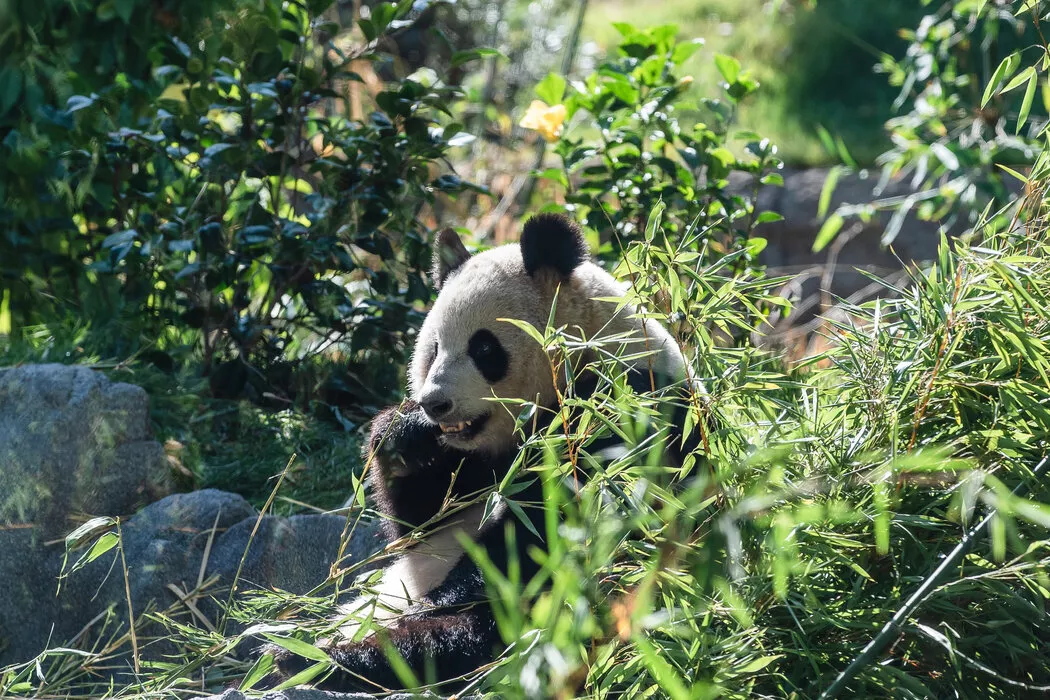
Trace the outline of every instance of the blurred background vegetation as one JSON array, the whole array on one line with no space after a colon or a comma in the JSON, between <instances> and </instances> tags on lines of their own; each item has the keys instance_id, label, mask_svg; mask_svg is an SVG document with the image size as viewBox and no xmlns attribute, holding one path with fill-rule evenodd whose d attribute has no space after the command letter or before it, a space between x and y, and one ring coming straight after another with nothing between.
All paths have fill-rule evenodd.
<instances>
[{"instance_id":1,"label":"blurred background vegetation","mask_svg":"<svg viewBox=\"0 0 1050 700\"><path fill-rule=\"evenodd\" d=\"M610 22L625 21L638 25L675 23L684 37L704 37L706 51L733 55L752 71L763 88L741 109L740 124L770 138L779 145L783 159L794 166L821 165L839 162L836 154L827 150L817 131L819 126L840 137L858 162L868 165L890 144L883 125L893 113L892 105L897 92L875 68L885 56L902 57L907 45L900 31L914 27L929 9L917 0L890 0L883 2L840 0L801 1L793 0L711 0L638 3L627 0L591 0L584 35L600 53L617 40ZM700 55L686 66L696 76L699 93L706 94L718 85L719 76Z\"/></svg>"}]
</instances>

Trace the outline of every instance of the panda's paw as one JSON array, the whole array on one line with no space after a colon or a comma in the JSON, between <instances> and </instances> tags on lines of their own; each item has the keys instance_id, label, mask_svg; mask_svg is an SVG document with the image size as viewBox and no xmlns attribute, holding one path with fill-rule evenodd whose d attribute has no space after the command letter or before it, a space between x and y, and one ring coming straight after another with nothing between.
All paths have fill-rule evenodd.
<instances>
[{"instance_id":1,"label":"panda's paw","mask_svg":"<svg viewBox=\"0 0 1050 700\"><path fill-rule=\"evenodd\" d=\"M442 448L439 441L440 428L427 419L421 407L415 402L407 401L400 405L385 409L376 416L372 422L369 444L369 455L379 458L393 471L409 473L426 466Z\"/></svg>"}]
</instances>

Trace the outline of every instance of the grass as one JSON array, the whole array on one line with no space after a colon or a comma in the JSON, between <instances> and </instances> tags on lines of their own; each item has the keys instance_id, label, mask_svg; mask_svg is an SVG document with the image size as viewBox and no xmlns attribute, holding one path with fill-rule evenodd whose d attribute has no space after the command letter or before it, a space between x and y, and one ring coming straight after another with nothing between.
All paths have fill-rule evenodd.
<instances>
[{"instance_id":1,"label":"grass","mask_svg":"<svg viewBox=\"0 0 1050 700\"><path fill-rule=\"evenodd\" d=\"M906 46L896 33L899 28L916 26L925 8L913 0L889 0L879 3L850 0L821 0L810 9L807 3L760 0L671 0L647 3L630 0L594 0L589 6L582 37L603 51L615 46L619 35L611 23L626 22L641 27L677 23L681 40L701 36L707 43L685 66L697 78L692 93L697 97L717 94L718 75L712 57L717 53L733 55L762 82L760 90L742 108L738 125L773 139L789 165L822 165L838 161L836 156L828 153L818 135L818 125L843 138L853 157L863 164L872 164L875 157L890 145L883 126L892 113L891 106L896 93L874 69L883 50L897 56Z\"/></svg>"}]
</instances>

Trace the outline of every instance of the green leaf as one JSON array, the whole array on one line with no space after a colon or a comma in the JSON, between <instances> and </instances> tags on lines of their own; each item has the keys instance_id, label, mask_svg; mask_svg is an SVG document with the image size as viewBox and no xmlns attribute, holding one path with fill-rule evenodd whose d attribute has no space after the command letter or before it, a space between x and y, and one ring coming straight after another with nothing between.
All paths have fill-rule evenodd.
<instances>
[{"instance_id":1,"label":"green leaf","mask_svg":"<svg viewBox=\"0 0 1050 700\"><path fill-rule=\"evenodd\" d=\"M691 41L677 44L673 50L671 56L671 61L676 65L680 65L690 58L698 50L704 46L704 40L700 38L696 38Z\"/></svg>"},{"instance_id":2,"label":"green leaf","mask_svg":"<svg viewBox=\"0 0 1050 700\"><path fill-rule=\"evenodd\" d=\"M458 51L453 54L451 58L451 66L456 67L475 60L490 57L506 58L504 54L497 50L492 48L478 48L464 51Z\"/></svg>"},{"instance_id":3,"label":"green leaf","mask_svg":"<svg viewBox=\"0 0 1050 700\"><path fill-rule=\"evenodd\" d=\"M542 346L545 346L545 338L533 325L525 321L507 318L499 318L496 320L500 321L510 323L524 332L531 338Z\"/></svg>"},{"instance_id":4,"label":"green leaf","mask_svg":"<svg viewBox=\"0 0 1050 700\"><path fill-rule=\"evenodd\" d=\"M731 151L724 147L718 147L710 151L710 156L720 162L722 166L727 168L733 165L736 161L735 157Z\"/></svg>"},{"instance_id":5,"label":"green leaf","mask_svg":"<svg viewBox=\"0 0 1050 700\"><path fill-rule=\"evenodd\" d=\"M1004 58L994 72L985 89L981 103L981 108L985 107L1001 81L1013 73L1019 63L1020 59L1019 53L1016 52Z\"/></svg>"},{"instance_id":6,"label":"green leaf","mask_svg":"<svg viewBox=\"0 0 1050 700\"><path fill-rule=\"evenodd\" d=\"M72 113L91 106L94 104L98 96L94 94L89 96L79 95L74 95L69 98L66 105L66 111Z\"/></svg>"},{"instance_id":7,"label":"green leaf","mask_svg":"<svg viewBox=\"0 0 1050 700\"><path fill-rule=\"evenodd\" d=\"M210 146L205 149L203 155L206 157L210 158L222 152L235 147L234 144L226 143L218 143Z\"/></svg>"},{"instance_id":8,"label":"green leaf","mask_svg":"<svg viewBox=\"0 0 1050 700\"><path fill-rule=\"evenodd\" d=\"M1009 167L1002 164L996 163L997 167L1008 173L1019 181L1023 183L1028 183L1028 178L1022 174L1017 171L1012 169Z\"/></svg>"},{"instance_id":9,"label":"green leaf","mask_svg":"<svg viewBox=\"0 0 1050 700\"><path fill-rule=\"evenodd\" d=\"M373 23L370 19L360 19L357 24L368 42L374 41L377 35L377 32Z\"/></svg>"},{"instance_id":10,"label":"green leaf","mask_svg":"<svg viewBox=\"0 0 1050 700\"><path fill-rule=\"evenodd\" d=\"M778 222L784 220L784 218L780 213L772 211L763 211L756 218L756 223L758 224Z\"/></svg>"},{"instance_id":11,"label":"green leaf","mask_svg":"<svg viewBox=\"0 0 1050 700\"><path fill-rule=\"evenodd\" d=\"M380 642L385 656L390 666L401 683L401 687L408 688L414 688L419 686L420 684L408 663L397 648L390 642L389 637L380 637Z\"/></svg>"},{"instance_id":12,"label":"green leaf","mask_svg":"<svg viewBox=\"0 0 1050 700\"><path fill-rule=\"evenodd\" d=\"M76 547L89 537L100 531L114 526L118 523L115 518L107 516L99 516L91 519L81 525L65 537L65 544L67 549L71 549Z\"/></svg>"},{"instance_id":13,"label":"green leaf","mask_svg":"<svg viewBox=\"0 0 1050 700\"><path fill-rule=\"evenodd\" d=\"M835 237L841 229L844 223L843 217L837 213L833 213L823 224L816 237L812 247L813 252L819 252L825 248Z\"/></svg>"},{"instance_id":14,"label":"green leaf","mask_svg":"<svg viewBox=\"0 0 1050 700\"><path fill-rule=\"evenodd\" d=\"M662 216L667 206L661 199L653 208L648 218L645 233L645 240L649 242L653 241L657 230L660 228Z\"/></svg>"},{"instance_id":15,"label":"green leaf","mask_svg":"<svg viewBox=\"0 0 1050 700\"><path fill-rule=\"evenodd\" d=\"M760 237L752 237L747 240L746 247L749 255L756 257L766 248L768 243L767 239Z\"/></svg>"},{"instance_id":16,"label":"green leaf","mask_svg":"<svg viewBox=\"0 0 1050 700\"><path fill-rule=\"evenodd\" d=\"M119 543L119 538L116 532L107 532L100 537L91 547L86 556L86 562L90 562L94 561L104 554L109 551Z\"/></svg>"},{"instance_id":17,"label":"green leaf","mask_svg":"<svg viewBox=\"0 0 1050 700\"><path fill-rule=\"evenodd\" d=\"M662 693L674 700L691 700L692 694L681 677L670 664L644 636L636 635L633 640L645 663L653 677L659 685Z\"/></svg>"},{"instance_id":18,"label":"green leaf","mask_svg":"<svg viewBox=\"0 0 1050 700\"><path fill-rule=\"evenodd\" d=\"M114 6L117 16L126 24L130 23L133 12L136 2L136 0L114 0Z\"/></svg>"},{"instance_id":19,"label":"green leaf","mask_svg":"<svg viewBox=\"0 0 1050 700\"><path fill-rule=\"evenodd\" d=\"M21 71L14 66L9 65L0 70L0 116L6 114L9 109L17 103L22 91L22 83L23 79Z\"/></svg>"},{"instance_id":20,"label":"green leaf","mask_svg":"<svg viewBox=\"0 0 1050 700\"><path fill-rule=\"evenodd\" d=\"M323 662L319 662L314 664L276 686L273 690L282 690L300 685L307 684L319 675L329 669L332 665L330 660Z\"/></svg>"},{"instance_id":21,"label":"green leaf","mask_svg":"<svg viewBox=\"0 0 1050 700\"><path fill-rule=\"evenodd\" d=\"M827 215L834 190L840 178L844 171L840 166L834 166L828 172L819 197L818 206L818 217L823 218Z\"/></svg>"},{"instance_id":22,"label":"green leaf","mask_svg":"<svg viewBox=\"0 0 1050 700\"><path fill-rule=\"evenodd\" d=\"M243 692L251 689L259 682L269 674L274 665L274 658L272 654L264 654L255 663L241 682L239 688Z\"/></svg>"},{"instance_id":23,"label":"green leaf","mask_svg":"<svg viewBox=\"0 0 1050 700\"><path fill-rule=\"evenodd\" d=\"M310 643L297 639L289 637L281 637L268 633L263 633L263 637L270 641L274 644L301 657L317 661L330 663L331 660L327 653Z\"/></svg>"},{"instance_id":24,"label":"green leaf","mask_svg":"<svg viewBox=\"0 0 1050 700\"><path fill-rule=\"evenodd\" d=\"M1007 83L1001 92L1004 94L1018 87L1032 76L1036 74L1034 66L1029 66Z\"/></svg>"},{"instance_id":25,"label":"green leaf","mask_svg":"<svg viewBox=\"0 0 1050 700\"><path fill-rule=\"evenodd\" d=\"M1031 108L1039 81L1038 75L1033 69L1023 98L1018 117L1015 134L1019 134L1027 121Z\"/></svg>"},{"instance_id":26,"label":"green leaf","mask_svg":"<svg viewBox=\"0 0 1050 700\"><path fill-rule=\"evenodd\" d=\"M549 105L559 104L563 99L567 83L564 77L558 74L551 72L535 87L535 92L538 98Z\"/></svg>"},{"instance_id":27,"label":"green leaf","mask_svg":"<svg viewBox=\"0 0 1050 700\"><path fill-rule=\"evenodd\" d=\"M723 54L716 54L714 59L718 70L727 83L731 85L735 83L740 74L741 66L738 60L730 56Z\"/></svg>"},{"instance_id":28,"label":"green leaf","mask_svg":"<svg viewBox=\"0 0 1050 700\"><path fill-rule=\"evenodd\" d=\"M567 176L563 169L559 168L551 167L537 174L537 178L554 181L567 189L569 185L569 181Z\"/></svg>"},{"instance_id":29,"label":"green leaf","mask_svg":"<svg viewBox=\"0 0 1050 700\"><path fill-rule=\"evenodd\" d=\"M383 2L372 6L370 18L376 35L384 33L395 18L398 7L395 3Z\"/></svg>"},{"instance_id":30,"label":"green leaf","mask_svg":"<svg viewBox=\"0 0 1050 700\"><path fill-rule=\"evenodd\" d=\"M834 139L829 131L822 124L818 124L816 127L817 134L824 148L829 155L835 155L836 148Z\"/></svg>"},{"instance_id":31,"label":"green leaf","mask_svg":"<svg viewBox=\"0 0 1050 700\"><path fill-rule=\"evenodd\" d=\"M741 674L747 674L754 673L763 669L774 661L782 657L784 655L779 654L777 655L764 656L750 662L741 668L733 668L734 672Z\"/></svg>"}]
</instances>

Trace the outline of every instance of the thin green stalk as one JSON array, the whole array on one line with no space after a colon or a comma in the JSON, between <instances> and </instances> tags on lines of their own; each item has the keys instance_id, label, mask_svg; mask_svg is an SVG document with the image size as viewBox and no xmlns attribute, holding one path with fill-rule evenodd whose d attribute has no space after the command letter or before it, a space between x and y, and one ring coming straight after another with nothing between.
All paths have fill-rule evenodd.
<instances>
[{"instance_id":1,"label":"thin green stalk","mask_svg":"<svg viewBox=\"0 0 1050 700\"><path fill-rule=\"evenodd\" d=\"M293 453L279 476L276 484L270 495L258 514L232 581L223 617L219 629L220 634L224 634L229 610L233 603L240 577L250 549L263 519L271 507L282 484L290 468L296 459L298 454Z\"/></svg>"}]
</instances>

